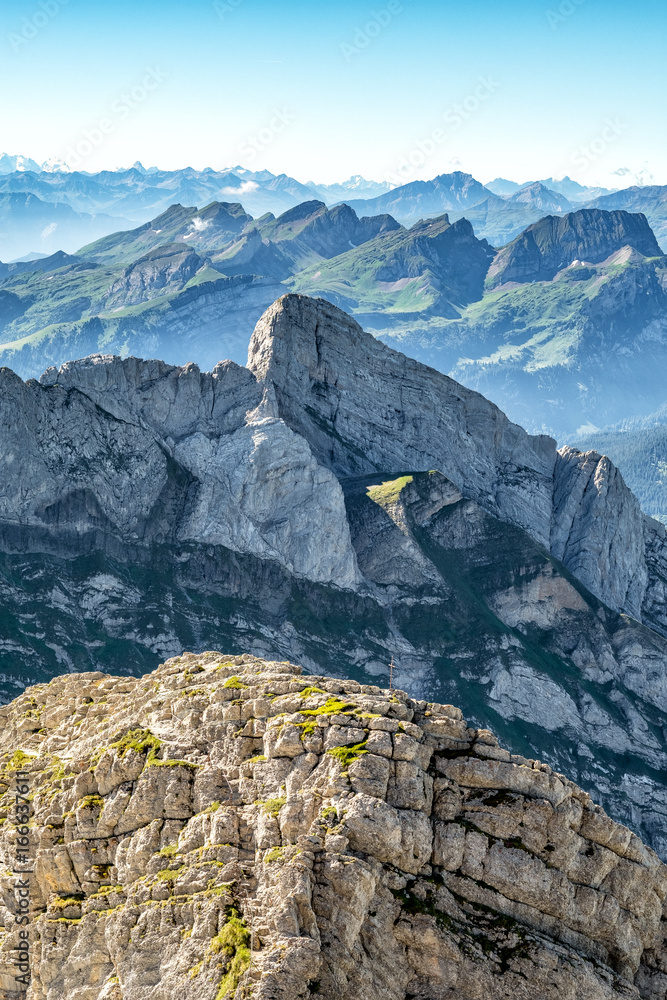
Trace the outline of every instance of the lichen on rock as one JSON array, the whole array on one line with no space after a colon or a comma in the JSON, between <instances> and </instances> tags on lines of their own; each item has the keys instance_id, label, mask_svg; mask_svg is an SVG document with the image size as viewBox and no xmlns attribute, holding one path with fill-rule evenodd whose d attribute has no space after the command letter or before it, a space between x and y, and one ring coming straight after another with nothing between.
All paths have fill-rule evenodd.
<instances>
[{"instance_id":1,"label":"lichen on rock","mask_svg":"<svg viewBox=\"0 0 667 1000\"><path fill-rule=\"evenodd\" d=\"M508 753L489 731L468 728L457 708L413 700L404 692L322 677L303 677L293 664L211 653L178 656L140 680L93 673L63 676L35 687L8 707L0 740L2 812L11 815L17 773L29 776L31 1000L303 999L315 993L331 1000L430 998L438 1000L589 998L662 998L667 984L663 908L667 887L667 868L630 830L613 822L579 787L544 764ZM11 822L0 829L0 994L18 998L13 957L18 942L13 867L15 840ZM21 730L26 698L45 722L40 732Z\"/></svg>"}]
</instances>

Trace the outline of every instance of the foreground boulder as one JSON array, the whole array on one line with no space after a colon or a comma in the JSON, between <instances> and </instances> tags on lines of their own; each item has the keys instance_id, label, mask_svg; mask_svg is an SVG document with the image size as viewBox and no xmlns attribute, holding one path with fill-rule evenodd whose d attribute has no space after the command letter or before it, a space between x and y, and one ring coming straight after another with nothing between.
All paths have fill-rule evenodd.
<instances>
[{"instance_id":1,"label":"foreground boulder","mask_svg":"<svg viewBox=\"0 0 667 1000\"><path fill-rule=\"evenodd\" d=\"M27 995L32 1000L130 1000L323 997L339 1000L549 998L663 998L667 987L663 908L667 887L667 868L630 830L611 821L583 790L544 764L508 753L489 731L468 728L457 708L413 700L400 691L309 675L293 665L211 652L174 658L140 680L96 673L64 676L31 688L0 712L4 820L0 837L0 995L8 1000Z\"/></svg>"}]
</instances>

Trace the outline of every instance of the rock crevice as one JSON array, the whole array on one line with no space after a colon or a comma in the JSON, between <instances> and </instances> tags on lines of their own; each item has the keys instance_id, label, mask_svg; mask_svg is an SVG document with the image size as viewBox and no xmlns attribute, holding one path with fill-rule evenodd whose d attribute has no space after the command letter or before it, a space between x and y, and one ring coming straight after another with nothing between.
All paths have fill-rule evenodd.
<instances>
[{"instance_id":1,"label":"rock crevice","mask_svg":"<svg viewBox=\"0 0 667 1000\"><path fill-rule=\"evenodd\" d=\"M18 996L11 953L18 943L12 862L15 849L11 817L17 784L30 785L30 995L37 1000L83 997L89 1000L304 998L315 992L329 1000L431 998L574 998L659 1000L667 985L664 938L667 868L630 830L611 821L583 790L548 766L505 751L490 732L468 727L456 707L412 700L404 692L319 676L306 677L292 664L210 653L175 658L141 680L97 674L62 677L32 688L0 712L0 789L8 817L0 833L0 987L7 998ZM41 730L26 734L24 721L39 716Z\"/></svg>"}]
</instances>

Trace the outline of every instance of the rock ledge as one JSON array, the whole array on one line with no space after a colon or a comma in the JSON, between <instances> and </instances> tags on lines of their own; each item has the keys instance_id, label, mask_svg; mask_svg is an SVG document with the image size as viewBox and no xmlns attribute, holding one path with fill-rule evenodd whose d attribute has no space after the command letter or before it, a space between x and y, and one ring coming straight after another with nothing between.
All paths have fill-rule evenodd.
<instances>
[{"instance_id":1,"label":"rock ledge","mask_svg":"<svg viewBox=\"0 0 667 1000\"><path fill-rule=\"evenodd\" d=\"M211 652L174 658L141 680L94 673L67 675L30 689L0 712L4 820L0 837L0 993L8 1000L24 995L16 984L16 798L18 784L29 784L31 1000L139 1000L307 997L457 1000L507 998L663 998L667 984L663 908L667 887L666 867L632 832L609 819L576 785L547 766L504 751L490 732L468 728L457 708L412 700L403 692L302 674L295 665Z\"/></svg>"}]
</instances>

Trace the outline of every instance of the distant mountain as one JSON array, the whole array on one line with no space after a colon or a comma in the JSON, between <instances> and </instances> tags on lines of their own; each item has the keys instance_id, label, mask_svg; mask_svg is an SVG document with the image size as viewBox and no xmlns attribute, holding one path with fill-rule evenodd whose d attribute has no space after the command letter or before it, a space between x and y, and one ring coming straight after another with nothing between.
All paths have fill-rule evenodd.
<instances>
[{"instance_id":1,"label":"distant mountain","mask_svg":"<svg viewBox=\"0 0 667 1000\"><path fill-rule=\"evenodd\" d=\"M31 193L46 201L64 203L76 211L93 214L101 212L119 216L124 220L143 224L147 218L159 215L172 204L203 206L213 202L242 201L245 209L256 217L268 212L280 213L304 201L323 198L319 191L284 174L275 175L267 171L255 172L241 168L223 171L186 169L169 171L152 168L145 170L141 163L125 170L105 171L90 174L79 171L64 171L55 163L48 168L0 173L0 193Z\"/></svg>"},{"instance_id":2,"label":"distant mountain","mask_svg":"<svg viewBox=\"0 0 667 1000\"><path fill-rule=\"evenodd\" d=\"M547 217L497 254L490 267L485 295L465 306L454 319L426 315L396 316L388 309L372 321L376 336L492 398L511 416L535 432L550 433L564 443L581 437L593 428L640 418L657 410L666 400L664 372L667 368L667 258L656 254L657 244L643 216L603 212L599 218L585 210L564 218ZM627 244L632 240L650 256Z\"/></svg>"},{"instance_id":3,"label":"distant mountain","mask_svg":"<svg viewBox=\"0 0 667 1000\"><path fill-rule=\"evenodd\" d=\"M166 244L151 250L144 256L132 262L110 286L105 294L104 311L108 312L118 309L125 309L145 302L149 302L165 293L172 295L183 290L194 277L206 268L206 261L186 244Z\"/></svg>"},{"instance_id":4,"label":"distant mountain","mask_svg":"<svg viewBox=\"0 0 667 1000\"><path fill-rule=\"evenodd\" d=\"M101 263L128 262L140 258L148 251L168 243L183 242L200 250L218 249L226 245L253 220L240 203L214 203L200 209L174 204L156 218L133 230L114 232L80 249L80 254L88 259Z\"/></svg>"},{"instance_id":5,"label":"distant mountain","mask_svg":"<svg viewBox=\"0 0 667 1000\"><path fill-rule=\"evenodd\" d=\"M504 178L498 177L484 185L487 190L502 198L508 198L521 189L524 185L518 183Z\"/></svg>"},{"instance_id":6,"label":"distant mountain","mask_svg":"<svg viewBox=\"0 0 667 1000\"><path fill-rule=\"evenodd\" d=\"M274 220L258 221L257 228L264 242L269 241L279 247L282 253L290 262L293 273L317 261L335 257L370 241L382 234L400 229L399 223L389 215L382 215L359 218L353 209L346 205L339 205L329 209L321 202L314 201L295 207Z\"/></svg>"},{"instance_id":7,"label":"distant mountain","mask_svg":"<svg viewBox=\"0 0 667 1000\"><path fill-rule=\"evenodd\" d=\"M514 181L499 177L490 182L486 183L485 187L495 194L503 198L509 198L516 193L535 184L539 184L553 192L565 197L571 203L586 202L593 198L611 193L608 189L597 187L586 187L566 176L558 180L552 177L533 182L527 182L520 184Z\"/></svg>"},{"instance_id":8,"label":"distant mountain","mask_svg":"<svg viewBox=\"0 0 667 1000\"><path fill-rule=\"evenodd\" d=\"M521 205L545 212L563 213L569 211L572 207L569 201L562 194L550 189L540 182L536 182L522 188L511 196L508 200L508 205Z\"/></svg>"},{"instance_id":9,"label":"distant mountain","mask_svg":"<svg viewBox=\"0 0 667 1000\"><path fill-rule=\"evenodd\" d=\"M373 238L382 232L401 228L394 219L387 215L359 219L354 211L345 205L329 208L321 201L308 201L276 217L271 212L255 220L239 203L212 203L201 210L176 204L154 219L133 230L112 233L79 250L86 259L108 264L125 263L141 258L150 250L172 243L186 243L201 253L206 252L212 264L224 274L243 273L270 274L281 279L320 259L332 257Z\"/></svg>"},{"instance_id":10,"label":"distant mountain","mask_svg":"<svg viewBox=\"0 0 667 1000\"><path fill-rule=\"evenodd\" d=\"M431 181L418 181L398 187L380 197L366 200L345 200L359 212L387 212L408 226L421 218L435 218L446 212L452 222L464 217L471 222L478 237L485 239L495 246L501 246L513 239L529 225L544 216L545 212L568 212L572 207L566 197L537 182L521 186L500 180L495 186L507 196L496 194L487 186L481 184L468 174L458 172L437 177Z\"/></svg>"},{"instance_id":11,"label":"distant mountain","mask_svg":"<svg viewBox=\"0 0 667 1000\"><path fill-rule=\"evenodd\" d=\"M303 268L326 260L402 227L388 215L361 219L346 205L329 209L321 201L309 201L278 216L267 214L256 220L238 203L211 203L201 210L176 204L148 223L134 229L115 232L83 247L75 257L60 253L45 259L0 265L0 355L23 376L36 375L43 366L101 350L159 355L179 364L192 360L210 368L225 356L242 363L252 329L262 311L287 288L282 283Z\"/></svg>"},{"instance_id":12,"label":"distant mountain","mask_svg":"<svg viewBox=\"0 0 667 1000\"><path fill-rule=\"evenodd\" d=\"M18 263L42 259L46 258L48 255L44 253L36 252L31 252L9 262L10 263Z\"/></svg>"},{"instance_id":13,"label":"distant mountain","mask_svg":"<svg viewBox=\"0 0 667 1000\"><path fill-rule=\"evenodd\" d=\"M346 203L356 211L371 215L386 213L390 214L400 222L406 223L433 216L439 216L446 212L466 209L475 205L487 198L490 192L469 174L458 172L440 175L429 181L414 181L392 190L378 197L364 200L355 200L345 199Z\"/></svg>"},{"instance_id":14,"label":"distant mountain","mask_svg":"<svg viewBox=\"0 0 667 1000\"><path fill-rule=\"evenodd\" d=\"M294 289L308 294L321 296L339 305L343 304L370 319L370 314L392 313L407 314L428 314L451 317L457 316L457 308L481 297L484 279L494 253L486 242L477 239L469 222L463 218L452 225L445 214L438 219L421 222L408 230L401 227L380 235L359 247L351 249L327 262L321 262L298 274L290 284Z\"/></svg>"},{"instance_id":15,"label":"distant mountain","mask_svg":"<svg viewBox=\"0 0 667 1000\"><path fill-rule=\"evenodd\" d=\"M528 282L550 280L561 270L576 263L599 263L627 245L646 257L662 257L662 252L645 217L624 212L603 212L593 209L586 209L560 217L548 216L531 226L498 254L490 268L487 281L490 289L508 282Z\"/></svg>"},{"instance_id":16,"label":"distant mountain","mask_svg":"<svg viewBox=\"0 0 667 1000\"><path fill-rule=\"evenodd\" d=\"M639 212L645 214L663 250L667 252L667 185L661 186L655 185L643 187L636 186L599 197L589 203L591 207L599 208L608 211L619 209L631 212Z\"/></svg>"},{"instance_id":17,"label":"distant mountain","mask_svg":"<svg viewBox=\"0 0 667 1000\"><path fill-rule=\"evenodd\" d=\"M249 330L262 312L286 290L276 279L248 274L225 276L210 268L191 251L165 247L148 253L145 258L120 271L83 261L46 274L24 274L0 281L0 364L9 366L25 378L36 377L46 364L108 351L123 355L167 356L180 365L195 361L209 371L223 358L243 360L247 351Z\"/></svg>"},{"instance_id":18,"label":"distant mountain","mask_svg":"<svg viewBox=\"0 0 667 1000\"><path fill-rule=\"evenodd\" d=\"M524 231L527 226L544 217L545 212L561 213L569 211L571 207L567 199L537 183L522 187L507 199L491 194L483 201L477 205L465 210L451 213L453 219L463 217L469 219L479 237L484 238L497 247L502 247Z\"/></svg>"},{"instance_id":19,"label":"distant mountain","mask_svg":"<svg viewBox=\"0 0 667 1000\"><path fill-rule=\"evenodd\" d=\"M28 255L25 259L4 263L0 262L0 279L7 277L21 274L42 272L47 273L65 266L81 263L82 259L76 256L67 254L62 251L58 251L53 255L35 254Z\"/></svg>"},{"instance_id":20,"label":"distant mountain","mask_svg":"<svg viewBox=\"0 0 667 1000\"><path fill-rule=\"evenodd\" d=\"M0 259L12 259L31 252L50 254L58 250L74 251L76 247L113 229L127 224L127 220L103 214L91 215L75 211L67 205L44 202L33 193L0 193Z\"/></svg>"},{"instance_id":21,"label":"distant mountain","mask_svg":"<svg viewBox=\"0 0 667 1000\"><path fill-rule=\"evenodd\" d=\"M540 183L546 187L565 196L573 203L586 203L592 198L612 193L609 189L598 187L593 187L585 186L573 180L568 175L558 180L551 177L541 180Z\"/></svg>"},{"instance_id":22,"label":"distant mountain","mask_svg":"<svg viewBox=\"0 0 667 1000\"><path fill-rule=\"evenodd\" d=\"M375 198L391 190L391 185L387 182L368 181L359 175L353 175L348 180L341 183L327 184L319 184L311 181L308 186L317 191L322 199L329 204L351 197Z\"/></svg>"},{"instance_id":23,"label":"distant mountain","mask_svg":"<svg viewBox=\"0 0 667 1000\"><path fill-rule=\"evenodd\" d=\"M639 419L666 403L663 372L667 363L667 263L644 215L591 209L545 215L539 203L561 208L567 203L556 193L536 182L503 199L483 189L484 201L404 228L389 214L359 217L346 203L331 207L314 197L277 215L268 212L254 218L241 201L173 204L148 222L103 236L73 254L50 254L48 260L0 266L0 354L23 376L34 375L49 364L101 350L163 357L177 365L193 360L207 368L225 356L242 363L251 329L264 308L288 289L319 295L349 310L377 336L492 397L532 431L548 431L565 441L621 420ZM97 197L101 186L127 185L127 171L73 178L84 197ZM479 192L473 178L453 175L438 182L451 200L461 202ZM485 229L511 238L494 240L498 253L478 234ZM365 210L377 200L359 201ZM145 177L136 166L131 175Z\"/></svg>"},{"instance_id":24,"label":"distant mountain","mask_svg":"<svg viewBox=\"0 0 667 1000\"><path fill-rule=\"evenodd\" d=\"M32 168L47 173L72 173L71 169L65 161L58 157L51 157L42 163L41 167Z\"/></svg>"},{"instance_id":25,"label":"distant mountain","mask_svg":"<svg viewBox=\"0 0 667 1000\"><path fill-rule=\"evenodd\" d=\"M3 152L0 156L0 174L8 174L14 172L32 171L40 169L39 165L31 158L18 155L10 155Z\"/></svg>"},{"instance_id":26,"label":"distant mountain","mask_svg":"<svg viewBox=\"0 0 667 1000\"><path fill-rule=\"evenodd\" d=\"M477 236L485 239L495 247L502 247L522 232L528 225L542 217L544 213L538 208L528 203L501 198L490 193L487 198L474 207L449 213L451 221L464 217L471 222Z\"/></svg>"}]
</instances>

